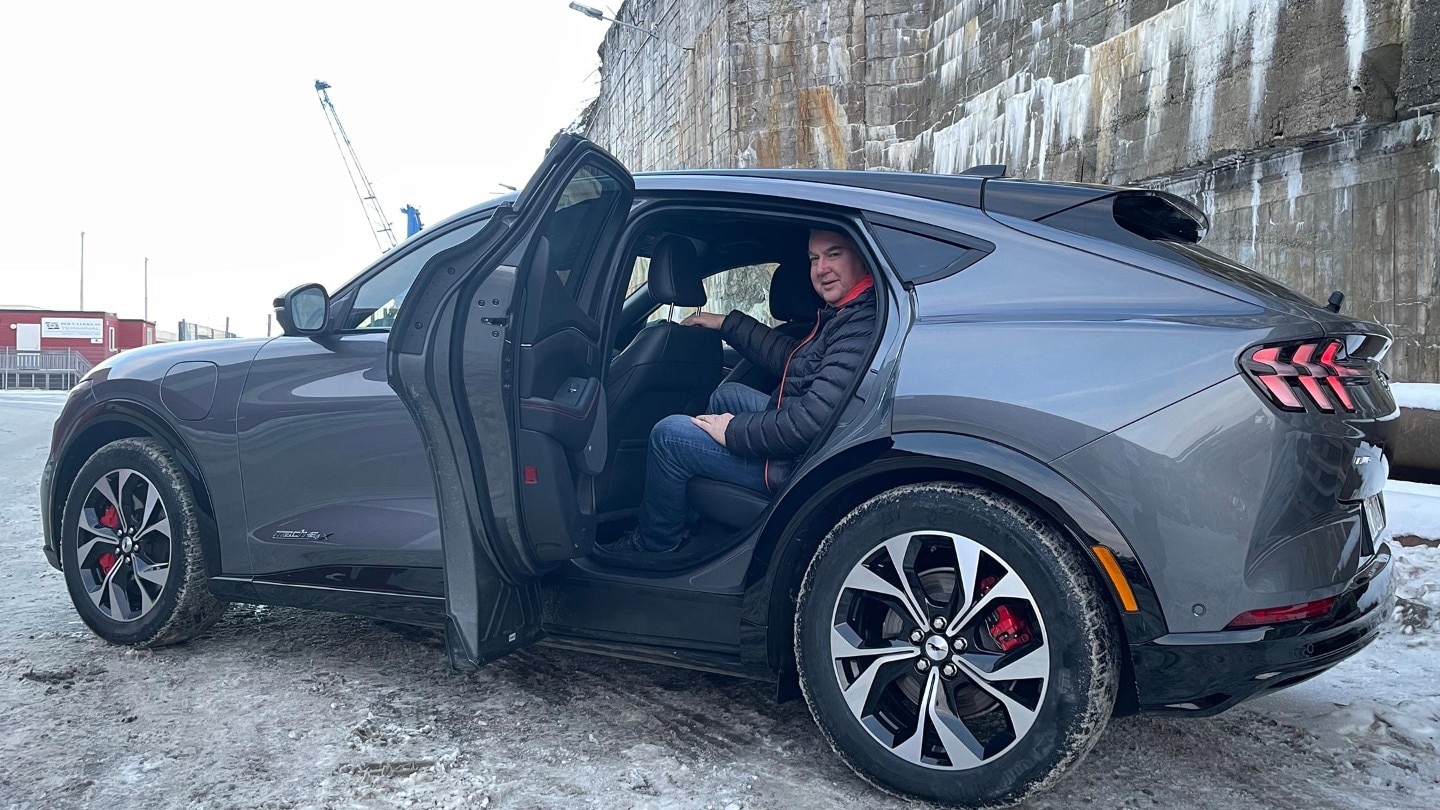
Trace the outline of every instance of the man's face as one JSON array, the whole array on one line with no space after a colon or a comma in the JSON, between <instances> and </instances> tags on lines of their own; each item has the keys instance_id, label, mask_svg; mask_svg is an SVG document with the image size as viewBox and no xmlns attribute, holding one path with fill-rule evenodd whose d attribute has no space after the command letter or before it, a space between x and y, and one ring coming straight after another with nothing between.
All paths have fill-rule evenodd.
<instances>
[{"instance_id":1,"label":"man's face","mask_svg":"<svg viewBox=\"0 0 1440 810\"><path fill-rule=\"evenodd\" d=\"M865 264L854 244L844 235L833 231L815 230L810 233L809 244L810 276L813 287L827 304L835 306L862 279L869 275Z\"/></svg>"}]
</instances>

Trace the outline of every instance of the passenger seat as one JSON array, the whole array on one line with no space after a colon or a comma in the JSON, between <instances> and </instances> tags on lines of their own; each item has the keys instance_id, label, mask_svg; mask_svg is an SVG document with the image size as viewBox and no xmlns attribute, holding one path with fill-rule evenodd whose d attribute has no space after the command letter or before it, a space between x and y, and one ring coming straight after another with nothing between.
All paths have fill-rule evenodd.
<instances>
[{"instance_id":1,"label":"passenger seat","mask_svg":"<svg viewBox=\"0 0 1440 810\"><path fill-rule=\"evenodd\" d=\"M697 415L704 410L723 373L722 348L719 331L698 327L686 327L663 319L645 326L612 362L606 384L610 446L606 473L597 480L597 503L602 516L638 507L641 498L650 430L665 416L676 414ZM659 239L651 255L648 279L649 294L658 304L691 307L703 306L707 300L696 250L691 240L674 234Z\"/></svg>"}]
</instances>

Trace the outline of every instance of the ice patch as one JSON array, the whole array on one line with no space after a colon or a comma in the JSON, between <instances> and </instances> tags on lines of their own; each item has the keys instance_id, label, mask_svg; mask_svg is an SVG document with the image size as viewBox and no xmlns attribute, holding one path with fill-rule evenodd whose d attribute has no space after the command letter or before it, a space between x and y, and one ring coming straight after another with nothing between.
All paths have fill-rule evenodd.
<instances>
[{"instance_id":1,"label":"ice patch","mask_svg":"<svg viewBox=\"0 0 1440 810\"><path fill-rule=\"evenodd\" d=\"M1430 383L1396 383L1391 385L1391 391L1399 407L1415 409L1440 410L1440 384Z\"/></svg>"},{"instance_id":2,"label":"ice patch","mask_svg":"<svg viewBox=\"0 0 1440 810\"><path fill-rule=\"evenodd\" d=\"M1251 19L1251 70L1250 74L1249 123L1252 129L1258 129L1260 124L1260 111L1263 104L1267 75L1272 56L1278 30L1278 22L1281 3L1268 3L1253 12Z\"/></svg>"},{"instance_id":3,"label":"ice patch","mask_svg":"<svg viewBox=\"0 0 1440 810\"><path fill-rule=\"evenodd\" d=\"M1380 746L1398 745L1413 750L1434 752L1440 732L1440 698L1427 697L1399 702L1395 705L1364 699L1336 709L1328 718L1331 731L1359 742Z\"/></svg>"},{"instance_id":4,"label":"ice patch","mask_svg":"<svg viewBox=\"0 0 1440 810\"><path fill-rule=\"evenodd\" d=\"M1356 81L1366 47L1368 32L1366 24L1366 0L1347 0L1343 10L1346 33L1346 47L1352 84Z\"/></svg>"},{"instance_id":5,"label":"ice patch","mask_svg":"<svg viewBox=\"0 0 1440 810\"><path fill-rule=\"evenodd\" d=\"M1428 484L1392 480L1387 482L1385 493L1385 502L1388 530L1394 537L1411 536L1440 541L1440 485ZM1435 568L1440 572L1440 557ZM1439 573L1436 581L1440 581Z\"/></svg>"}]
</instances>

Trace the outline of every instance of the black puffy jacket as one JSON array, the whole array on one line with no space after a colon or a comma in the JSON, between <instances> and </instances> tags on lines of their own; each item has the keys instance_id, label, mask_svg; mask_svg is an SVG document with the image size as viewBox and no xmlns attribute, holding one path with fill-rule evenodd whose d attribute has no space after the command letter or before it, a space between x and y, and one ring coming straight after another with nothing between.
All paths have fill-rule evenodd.
<instances>
[{"instance_id":1,"label":"black puffy jacket","mask_svg":"<svg viewBox=\"0 0 1440 810\"><path fill-rule=\"evenodd\" d=\"M738 311L732 311L724 320L721 330L726 341L755 364L782 379L766 410L735 415L725 430L726 446L737 455L767 459L765 480L770 492L778 491L793 470L796 461L810 449L866 361L876 324L876 293L872 287L839 307L826 306L817 313L815 326L804 340L783 334Z\"/></svg>"}]
</instances>

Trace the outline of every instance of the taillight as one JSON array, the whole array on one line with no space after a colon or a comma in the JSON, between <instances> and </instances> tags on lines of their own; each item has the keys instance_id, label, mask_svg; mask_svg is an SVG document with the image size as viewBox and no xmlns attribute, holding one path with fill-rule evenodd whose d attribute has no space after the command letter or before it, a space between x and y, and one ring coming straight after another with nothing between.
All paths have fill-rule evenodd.
<instances>
[{"instance_id":1,"label":"taillight","mask_svg":"<svg viewBox=\"0 0 1440 810\"><path fill-rule=\"evenodd\" d=\"M1312 405L1323 412L1334 412L1338 409L1354 413L1356 406L1346 384L1367 384L1371 378L1368 370L1338 357L1345 346L1337 338L1283 345L1262 347L1250 351L1242 363L1245 370L1279 408L1292 411L1305 411Z\"/></svg>"}]
</instances>

